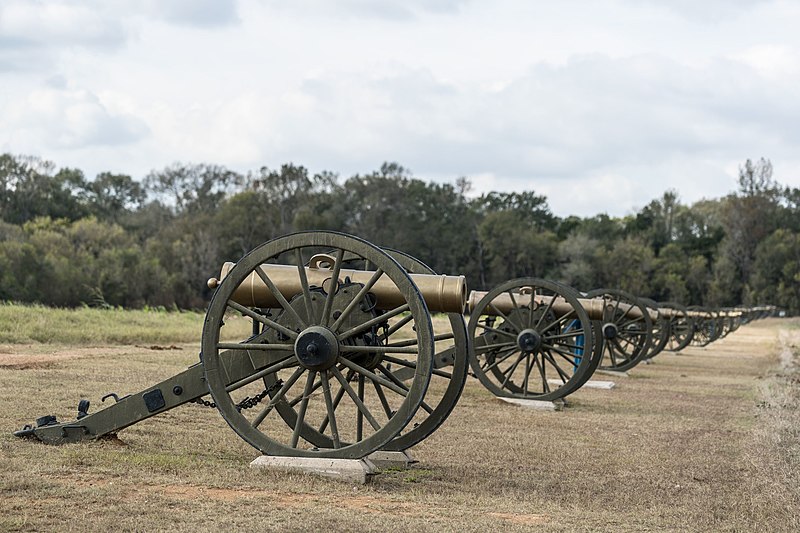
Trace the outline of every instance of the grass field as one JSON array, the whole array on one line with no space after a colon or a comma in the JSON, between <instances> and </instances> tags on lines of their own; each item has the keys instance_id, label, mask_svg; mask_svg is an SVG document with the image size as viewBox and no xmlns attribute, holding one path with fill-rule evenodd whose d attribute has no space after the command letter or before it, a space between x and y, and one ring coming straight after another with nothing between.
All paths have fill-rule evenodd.
<instances>
[{"instance_id":1,"label":"grass field","mask_svg":"<svg viewBox=\"0 0 800 533\"><path fill-rule=\"evenodd\" d=\"M749 325L706 348L692 348L679 355L661 354L652 365L637 367L611 391L584 389L571 396L570 407L561 412L537 412L503 404L471 379L453 415L439 431L414 449L419 468L383 472L371 485L357 486L304 476L252 470L247 466L257 453L232 432L215 410L189 404L120 432L120 440L53 447L14 438L10 432L46 413L72 418L79 398L91 398L97 410L100 396L112 391L122 394L139 390L196 363L202 315L164 316L158 324L175 319L177 331L194 330L193 337L113 337L111 332L43 345L29 332L0 341L0 530L159 530L182 531L212 530L483 531L800 531L800 329L797 321L771 319ZM127 329L125 313L109 322ZM0 307L0 324L9 319Z\"/></svg>"}]
</instances>

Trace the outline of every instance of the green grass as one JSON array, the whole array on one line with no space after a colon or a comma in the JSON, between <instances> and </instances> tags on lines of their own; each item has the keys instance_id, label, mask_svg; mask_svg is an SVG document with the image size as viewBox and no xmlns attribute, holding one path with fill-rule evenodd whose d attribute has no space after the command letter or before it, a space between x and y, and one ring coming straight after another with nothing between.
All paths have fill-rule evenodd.
<instances>
[{"instance_id":1,"label":"green grass","mask_svg":"<svg viewBox=\"0 0 800 533\"><path fill-rule=\"evenodd\" d=\"M0 344L29 344L33 343L75 345L144 344L200 342L202 331L204 314L200 312L186 311L103 309L84 308L72 309L51 308L39 305L24 305L12 303L0 304ZM250 328L249 320L236 317L225 322L231 328L244 331Z\"/></svg>"}]
</instances>

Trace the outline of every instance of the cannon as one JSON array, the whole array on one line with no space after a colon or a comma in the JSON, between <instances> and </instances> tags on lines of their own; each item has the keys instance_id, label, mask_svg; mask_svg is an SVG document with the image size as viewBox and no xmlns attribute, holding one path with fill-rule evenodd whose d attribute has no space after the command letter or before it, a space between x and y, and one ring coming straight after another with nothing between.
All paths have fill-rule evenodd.
<instances>
[{"instance_id":1,"label":"cannon","mask_svg":"<svg viewBox=\"0 0 800 533\"><path fill-rule=\"evenodd\" d=\"M304 232L278 238L257 247L234 265L225 265L219 279L209 280L215 291L204 319L199 362L182 372L140 392L120 398L104 409L89 414L89 402L82 399L77 420L60 423L52 416L43 417L14 434L20 437L32 437L53 445L98 438L187 403L202 403L215 407L236 434L264 454L301 457L359 458L381 449L405 449L427 437L443 422L457 399L466 378L467 339L461 312L465 306L466 287L463 276L436 276L428 268L408 257L398 259L361 239L336 232ZM232 339L225 327L225 318L238 312L252 319L254 326L251 336ZM451 332L435 334L429 310L448 314ZM435 404L427 394L433 376L445 380ZM440 350L452 358L447 372L442 357L436 362L437 344L453 344Z\"/></svg>"}]
</instances>

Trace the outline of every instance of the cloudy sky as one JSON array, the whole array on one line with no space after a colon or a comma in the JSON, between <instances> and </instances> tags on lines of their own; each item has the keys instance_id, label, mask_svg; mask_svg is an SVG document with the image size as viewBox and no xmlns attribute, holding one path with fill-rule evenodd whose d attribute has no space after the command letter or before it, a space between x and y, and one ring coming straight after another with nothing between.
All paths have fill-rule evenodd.
<instances>
[{"instance_id":1,"label":"cloudy sky","mask_svg":"<svg viewBox=\"0 0 800 533\"><path fill-rule=\"evenodd\" d=\"M558 215L628 214L673 187L685 203L735 190L737 168L746 158L770 158L778 181L800 187L800 2L745 0L563 0L559 2L514 0L1 0L0 5L0 152L36 155L95 174L106 170L138 177L177 161L218 163L242 171L291 162L348 176L377 169L383 161L398 161L422 179L449 181L464 175L473 181L475 192L533 190L545 194Z\"/></svg>"}]
</instances>

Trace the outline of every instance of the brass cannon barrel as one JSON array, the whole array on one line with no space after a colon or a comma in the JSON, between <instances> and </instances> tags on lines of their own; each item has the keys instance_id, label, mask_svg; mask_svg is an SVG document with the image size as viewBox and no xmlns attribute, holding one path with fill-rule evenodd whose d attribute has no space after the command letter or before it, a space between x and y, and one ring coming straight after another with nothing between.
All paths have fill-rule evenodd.
<instances>
[{"instance_id":1,"label":"brass cannon barrel","mask_svg":"<svg viewBox=\"0 0 800 533\"><path fill-rule=\"evenodd\" d=\"M431 312L463 313L467 295L466 280L464 276L433 275L425 274L409 274L419 290ZM263 281L254 270L234 291L232 299L242 305L266 308L277 308L281 305ZM285 298L289 299L302 292L302 286L297 266L270 264L262 264L261 268ZM379 309L388 310L404 304L406 301L393 282L385 274L375 283L370 292L376 297L376 305ZM304 267L309 286L318 286L326 290L330 288L332 271L328 268ZM374 276L374 271L357 270L341 268L339 276L339 282L349 278L351 282L365 284ZM208 282L209 288L216 288L220 281L225 278L233 267L235 263L227 262L222 265L220 279L211 278Z\"/></svg>"},{"instance_id":2,"label":"brass cannon barrel","mask_svg":"<svg viewBox=\"0 0 800 533\"><path fill-rule=\"evenodd\" d=\"M531 294L515 294L513 300L508 293L501 293L492 302L492 306L503 313L509 313L515 306L529 306ZM601 298L578 298L579 303L586 311L591 320L602 320L604 315L604 309L610 304ZM563 298L538 295L533 298L538 305L550 305L553 312L558 316L562 316L570 312L574 308ZM467 303L467 309L470 313L476 308L478 303L488 292L472 291L469 296ZM642 318L642 312L636 307L629 304L620 303L619 308L632 318ZM491 306L485 310L491 311Z\"/></svg>"}]
</instances>

